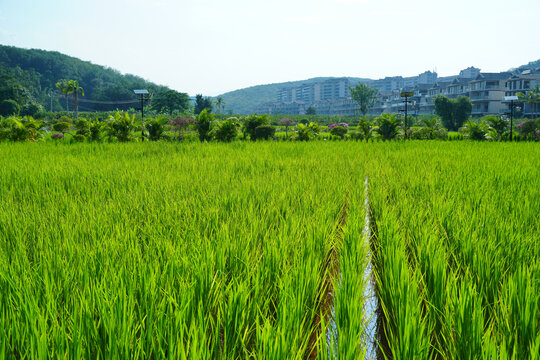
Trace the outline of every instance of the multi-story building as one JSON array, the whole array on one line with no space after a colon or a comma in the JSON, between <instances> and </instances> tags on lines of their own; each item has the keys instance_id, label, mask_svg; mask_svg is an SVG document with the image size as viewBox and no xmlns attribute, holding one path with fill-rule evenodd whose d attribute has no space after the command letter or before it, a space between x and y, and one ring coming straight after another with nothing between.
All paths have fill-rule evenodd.
<instances>
[{"instance_id":1,"label":"multi-story building","mask_svg":"<svg viewBox=\"0 0 540 360\"><path fill-rule=\"evenodd\" d=\"M492 115L504 113L507 109L507 105L503 103L505 92L505 88L506 80L511 77L511 73L507 72L503 72L499 73L481 73L476 76L475 79L469 82L469 98L471 99L473 107L472 110L472 115L477 116Z\"/></svg>"},{"instance_id":2,"label":"multi-story building","mask_svg":"<svg viewBox=\"0 0 540 360\"><path fill-rule=\"evenodd\" d=\"M513 74L510 78L506 80L505 96L515 96L519 93L526 95L533 89L540 86L540 67L535 69L530 69L517 73ZM528 117L537 117L540 110L540 103L533 103L523 102L522 114Z\"/></svg>"}]
</instances>

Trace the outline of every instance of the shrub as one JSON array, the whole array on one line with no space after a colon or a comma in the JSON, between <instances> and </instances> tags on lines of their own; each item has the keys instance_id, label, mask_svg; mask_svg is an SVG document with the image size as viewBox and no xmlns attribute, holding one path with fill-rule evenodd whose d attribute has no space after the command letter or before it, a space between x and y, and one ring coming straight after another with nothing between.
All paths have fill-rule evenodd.
<instances>
[{"instance_id":1,"label":"shrub","mask_svg":"<svg viewBox=\"0 0 540 360\"><path fill-rule=\"evenodd\" d=\"M273 126L269 125L262 125L255 128L255 130L254 139L257 140L261 139L266 140L273 138L276 130Z\"/></svg>"},{"instance_id":2,"label":"shrub","mask_svg":"<svg viewBox=\"0 0 540 360\"><path fill-rule=\"evenodd\" d=\"M131 133L135 130L135 115L130 115L126 112L116 112L114 115L109 117L109 121L107 124L107 134L110 141L115 138L121 142L125 142L130 141L133 137Z\"/></svg>"},{"instance_id":3,"label":"shrub","mask_svg":"<svg viewBox=\"0 0 540 360\"><path fill-rule=\"evenodd\" d=\"M476 140L480 141L482 140L486 140L486 135L488 129L486 123L477 123L471 120L470 120L465 123L463 127L460 131L464 134L464 137L470 140Z\"/></svg>"},{"instance_id":4,"label":"shrub","mask_svg":"<svg viewBox=\"0 0 540 360\"><path fill-rule=\"evenodd\" d=\"M389 114L385 113L375 119L378 124L378 128L377 131L384 141L389 140L395 139L398 134L398 130L399 122L394 115Z\"/></svg>"},{"instance_id":5,"label":"shrub","mask_svg":"<svg viewBox=\"0 0 540 360\"><path fill-rule=\"evenodd\" d=\"M297 135L296 139L300 141L308 141L313 137L317 135L318 135L321 130L321 126L316 123L312 122L310 122L308 126L303 123L299 123L297 126Z\"/></svg>"},{"instance_id":6,"label":"shrub","mask_svg":"<svg viewBox=\"0 0 540 360\"><path fill-rule=\"evenodd\" d=\"M214 135L217 141L230 142L236 139L238 132L239 123L239 119L235 117L231 117L227 119L217 123L214 129Z\"/></svg>"},{"instance_id":7,"label":"shrub","mask_svg":"<svg viewBox=\"0 0 540 360\"><path fill-rule=\"evenodd\" d=\"M82 118L75 123L75 127L77 131L77 134L82 135L86 137L89 134L90 130L90 126L89 122L85 119Z\"/></svg>"},{"instance_id":8,"label":"shrub","mask_svg":"<svg viewBox=\"0 0 540 360\"><path fill-rule=\"evenodd\" d=\"M158 119L152 119L148 121L147 121L145 125L145 127L148 133L148 137L150 141L157 141L161 139L165 130L165 126L164 126L163 122Z\"/></svg>"},{"instance_id":9,"label":"shrub","mask_svg":"<svg viewBox=\"0 0 540 360\"><path fill-rule=\"evenodd\" d=\"M63 133L70 129L71 128L71 124L67 122L58 122L54 124L53 123L52 129L55 131Z\"/></svg>"},{"instance_id":10,"label":"shrub","mask_svg":"<svg viewBox=\"0 0 540 360\"><path fill-rule=\"evenodd\" d=\"M342 139L344 138L348 131L348 128L340 125L333 127L330 132L331 132L332 135L340 137Z\"/></svg>"},{"instance_id":11,"label":"shrub","mask_svg":"<svg viewBox=\"0 0 540 360\"><path fill-rule=\"evenodd\" d=\"M535 137L537 129L538 130L540 130L539 127L540 127L536 120L527 120L523 121L517 126L518 128L518 132L522 135L528 139L531 139Z\"/></svg>"},{"instance_id":12,"label":"shrub","mask_svg":"<svg viewBox=\"0 0 540 360\"><path fill-rule=\"evenodd\" d=\"M198 116L196 126L199 137L200 142L211 140L211 132L212 124L216 118L206 110L208 109L203 109Z\"/></svg>"},{"instance_id":13,"label":"shrub","mask_svg":"<svg viewBox=\"0 0 540 360\"><path fill-rule=\"evenodd\" d=\"M84 135L80 134L75 134L73 137L76 142L84 142L86 138Z\"/></svg>"},{"instance_id":14,"label":"shrub","mask_svg":"<svg viewBox=\"0 0 540 360\"><path fill-rule=\"evenodd\" d=\"M89 125L89 140L92 141L101 141L101 134L103 126L103 123L98 120L93 120Z\"/></svg>"},{"instance_id":15,"label":"shrub","mask_svg":"<svg viewBox=\"0 0 540 360\"><path fill-rule=\"evenodd\" d=\"M367 141L371 138L373 137L373 127L372 125L366 117L362 117L359 121L357 128L360 133L361 133L363 139Z\"/></svg>"},{"instance_id":16,"label":"shrub","mask_svg":"<svg viewBox=\"0 0 540 360\"><path fill-rule=\"evenodd\" d=\"M21 114L25 116L34 116L39 112L43 110L43 107L40 105L32 102L23 106L21 110Z\"/></svg>"},{"instance_id":17,"label":"shrub","mask_svg":"<svg viewBox=\"0 0 540 360\"><path fill-rule=\"evenodd\" d=\"M173 131L177 132L177 140L181 140L182 138L183 133L190 127L188 126L195 124L196 122L193 118L189 117L184 117L180 116L174 119L169 119L170 126Z\"/></svg>"},{"instance_id":18,"label":"shrub","mask_svg":"<svg viewBox=\"0 0 540 360\"><path fill-rule=\"evenodd\" d=\"M15 100L11 100L9 99L7 100L3 100L0 104L0 115L3 116L19 115L20 110L20 106Z\"/></svg>"},{"instance_id":19,"label":"shrub","mask_svg":"<svg viewBox=\"0 0 540 360\"><path fill-rule=\"evenodd\" d=\"M52 139L55 140L60 140L65 138L64 134L60 133L53 133L51 136Z\"/></svg>"},{"instance_id":20,"label":"shrub","mask_svg":"<svg viewBox=\"0 0 540 360\"><path fill-rule=\"evenodd\" d=\"M243 130L244 138L248 135L252 141L256 141L255 129L260 126L269 124L269 115L262 115L252 114L245 118L243 126Z\"/></svg>"}]
</instances>

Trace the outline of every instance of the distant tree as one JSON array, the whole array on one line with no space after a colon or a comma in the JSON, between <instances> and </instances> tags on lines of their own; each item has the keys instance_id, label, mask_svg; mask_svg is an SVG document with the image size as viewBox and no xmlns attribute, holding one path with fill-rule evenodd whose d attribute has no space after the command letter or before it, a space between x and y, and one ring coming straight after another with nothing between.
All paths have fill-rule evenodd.
<instances>
[{"instance_id":1,"label":"distant tree","mask_svg":"<svg viewBox=\"0 0 540 360\"><path fill-rule=\"evenodd\" d=\"M378 94L378 90L370 87L363 83L358 83L354 88L350 88L351 97L354 101L358 103L359 109L363 116L365 116L367 112L373 108L376 99Z\"/></svg>"},{"instance_id":2,"label":"distant tree","mask_svg":"<svg viewBox=\"0 0 540 360\"><path fill-rule=\"evenodd\" d=\"M194 114L197 115L201 113L202 113L202 111L206 109L208 114L212 112L212 102L210 98L208 97L204 97L200 94L196 94L196 100L194 110Z\"/></svg>"},{"instance_id":3,"label":"distant tree","mask_svg":"<svg viewBox=\"0 0 540 360\"><path fill-rule=\"evenodd\" d=\"M450 99L445 96L439 95L434 99L435 113L440 116L443 124L449 131L456 131L461 127L471 114L472 108L472 104L469 97L461 96L456 99Z\"/></svg>"},{"instance_id":4,"label":"distant tree","mask_svg":"<svg viewBox=\"0 0 540 360\"><path fill-rule=\"evenodd\" d=\"M78 81L76 80L69 80L67 85L70 89L70 93L73 93L75 97L75 105L74 103L76 115L76 119L78 122L78 101L79 91L83 97L84 95L84 89L80 86Z\"/></svg>"},{"instance_id":5,"label":"distant tree","mask_svg":"<svg viewBox=\"0 0 540 360\"><path fill-rule=\"evenodd\" d=\"M305 114L308 115L316 115L316 108L310 105L306 110Z\"/></svg>"},{"instance_id":6,"label":"distant tree","mask_svg":"<svg viewBox=\"0 0 540 360\"><path fill-rule=\"evenodd\" d=\"M190 100L188 94L175 91L176 90L168 90L158 93L152 100L152 107L156 112L161 113L167 113L171 115L176 111L180 113L185 112L189 107L189 102Z\"/></svg>"},{"instance_id":7,"label":"distant tree","mask_svg":"<svg viewBox=\"0 0 540 360\"><path fill-rule=\"evenodd\" d=\"M69 83L69 80L68 80L63 79L56 83L56 86L59 90L61 94L65 96L66 100L66 111L70 111L69 110L68 98L72 91L72 88Z\"/></svg>"},{"instance_id":8,"label":"distant tree","mask_svg":"<svg viewBox=\"0 0 540 360\"><path fill-rule=\"evenodd\" d=\"M453 111L454 125L456 130L460 128L470 116L472 111L472 103L469 97L465 96L461 96L454 100L454 107Z\"/></svg>"},{"instance_id":9,"label":"distant tree","mask_svg":"<svg viewBox=\"0 0 540 360\"><path fill-rule=\"evenodd\" d=\"M221 110L224 109L225 102L221 96L219 96L215 99L217 100L213 103L215 104L217 108L217 112L220 114L221 114Z\"/></svg>"},{"instance_id":10,"label":"distant tree","mask_svg":"<svg viewBox=\"0 0 540 360\"><path fill-rule=\"evenodd\" d=\"M295 126L295 122L289 118L284 118L280 120L279 123L281 126L285 126L286 132L286 137L288 137L288 128L291 126Z\"/></svg>"}]
</instances>

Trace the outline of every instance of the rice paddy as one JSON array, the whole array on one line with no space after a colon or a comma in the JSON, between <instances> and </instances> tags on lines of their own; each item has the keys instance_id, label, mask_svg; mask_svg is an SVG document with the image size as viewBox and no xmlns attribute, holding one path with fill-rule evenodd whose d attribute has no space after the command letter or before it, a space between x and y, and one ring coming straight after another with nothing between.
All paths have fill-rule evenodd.
<instances>
[{"instance_id":1,"label":"rice paddy","mask_svg":"<svg viewBox=\"0 0 540 360\"><path fill-rule=\"evenodd\" d=\"M34 358L323 359L362 359L372 356L397 359L535 359L540 352L540 220L540 148L534 143L496 144L435 142L383 143L334 142L290 143L282 142L233 143L27 144L0 144L0 358ZM374 284L379 312L370 313L371 299L365 295ZM370 324L377 316L377 334L370 334ZM366 239L366 217L373 235ZM371 353L373 337L379 354Z\"/></svg>"}]
</instances>

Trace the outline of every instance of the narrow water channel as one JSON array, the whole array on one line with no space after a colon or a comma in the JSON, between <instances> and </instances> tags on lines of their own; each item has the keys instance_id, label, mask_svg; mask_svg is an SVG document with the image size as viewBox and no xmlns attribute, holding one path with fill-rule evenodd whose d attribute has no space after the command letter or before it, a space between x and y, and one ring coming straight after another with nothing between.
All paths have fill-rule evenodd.
<instances>
[{"instance_id":1,"label":"narrow water channel","mask_svg":"<svg viewBox=\"0 0 540 360\"><path fill-rule=\"evenodd\" d=\"M366 286L364 290L364 309L366 328L364 332L363 340L366 351L366 359L376 360L378 355L377 347L377 313L379 306L378 298L376 294L375 281L373 274L373 266L371 260L371 224L369 198L369 193L368 178L366 175L365 182L365 200L364 204L365 216L362 238L364 245L367 250L366 267L362 275ZM335 321L335 307L332 305L326 335L326 339L330 358L336 358L337 353L330 354L333 339L337 339L339 335ZM341 277L341 273L340 271L337 285L339 288Z\"/></svg>"},{"instance_id":2,"label":"narrow water channel","mask_svg":"<svg viewBox=\"0 0 540 360\"><path fill-rule=\"evenodd\" d=\"M365 203L364 201L365 219L363 233L364 245L368 251L366 261L367 265L364 272L364 282L366 285L364 292L364 308L366 327L364 334L364 343L366 350L366 359L377 359L377 341L376 337L377 331L377 311L379 307L378 299L376 294L375 285L375 280L372 272L373 270L373 266L371 260L371 224L369 198L369 193L368 178L366 175L365 182Z\"/></svg>"}]
</instances>

